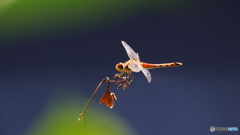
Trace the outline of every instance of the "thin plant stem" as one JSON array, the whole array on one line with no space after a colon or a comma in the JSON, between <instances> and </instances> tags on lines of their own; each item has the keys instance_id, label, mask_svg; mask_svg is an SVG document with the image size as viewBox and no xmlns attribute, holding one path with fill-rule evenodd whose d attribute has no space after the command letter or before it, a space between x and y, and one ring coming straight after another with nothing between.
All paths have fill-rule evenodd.
<instances>
[{"instance_id":1,"label":"thin plant stem","mask_svg":"<svg viewBox=\"0 0 240 135\"><path fill-rule=\"evenodd\" d=\"M103 83L108 82L107 90L110 90L110 83L114 83L116 84L120 83L117 88L123 87L123 89L126 89L129 85L133 78L133 77L130 73L130 77L132 77L132 79L130 79L130 83L126 78L127 78L125 74L125 72L120 73L122 74L117 74L114 76L114 80L111 80L107 77L104 78L99 84L89 99L84 108L81 114L79 114L77 127L79 125L82 120L84 120L84 129L82 135L85 131L86 133L86 120L84 116L86 115L87 111L88 108L92 100L96 94L99 90ZM111 100L113 100L109 102L113 102L116 100L116 97L114 93L108 93L110 94L112 99L109 99ZM108 102L106 103L105 103L109 108L108 103ZM77 130L76 128L75 132L75 134ZM108 99L107 97L107 100L110 100ZM100 102L103 103L105 102ZM112 108L111 106L110 108Z\"/></svg>"},{"instance_id":2,"label":"thin plant stem","mask_svg":"<svg viewBox=\"0 0 240 135\"><path fill-rule=\"evenodd\" d=\"M92 95L89 99L83 110L81 114L78 115L81 117L80 120L81 120L82 117L86 114L88 106L89 106L92 100L98 91L101 86L104 82L110 82L109 78L107 77L105 77L100 83L97 87L96 89Z\"/></svg>"},{"instance_id":3,"label":"thin plant stem","mask_svg":"<svg viewBox=\"0 0 240 135\"><path fill-rule=\"evenodd\" d=\"M99 84L95 90L92 95L89 99L83 110L81 114L79 114L80 118L79 116L78 121L81 121L85 115L87 111L87 109L91 102L94 97L103 83L108 82L108 88L110 87L110 83L114 83L116 84L120 82L121 82L121 83L117 88L123 87L123 89L126 89L129 85L133 79L133 76L129 73L127 73L131 75L129 76L132 78L129 83L128 79L127 81L125 76L125 78L123 77L125 74L125 72L120 73L122 74L117 74L114 76L114 80L111 80L107 77L104 78ZM119 79L123 79L120 81L119 80Z\"/></svg>"}]
</instances>

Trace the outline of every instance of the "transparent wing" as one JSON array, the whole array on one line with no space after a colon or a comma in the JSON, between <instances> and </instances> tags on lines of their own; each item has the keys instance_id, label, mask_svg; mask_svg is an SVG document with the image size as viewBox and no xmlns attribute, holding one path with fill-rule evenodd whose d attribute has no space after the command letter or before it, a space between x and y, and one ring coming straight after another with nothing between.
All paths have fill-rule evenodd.
<instances>
[{"instance_id":1,"label":"transparent wing","mask_svg":"<svg viewBox=\"0 0 240 135\"><path fill-rule=\"evenodd\" d=\"M141 67L142 67L138 61L134 61L132 60L128 66L133 72L140 72L141 71Z\"/></svg>"},{"instance_id":2,"label":"transparent wing","mask_svg":"<svg viewBox=\"0 0 240 135\"><path fill-rule=\"evenodd\" d=\"M135 52L126 42L122 41L122 43L130 59L133 60L140 61L138 53Z\"/></svg>"},{"instance_id":3,"label":"transparent wing","mask_svg":"<svg viewBox=\"0 0 240 135\"><path fill-rule=\"evenodd\" d=\"M150 84L151 81L151 73L146 69L141 66L140 68L143 73L147 79Z\"/></svg>"}]
</instances>

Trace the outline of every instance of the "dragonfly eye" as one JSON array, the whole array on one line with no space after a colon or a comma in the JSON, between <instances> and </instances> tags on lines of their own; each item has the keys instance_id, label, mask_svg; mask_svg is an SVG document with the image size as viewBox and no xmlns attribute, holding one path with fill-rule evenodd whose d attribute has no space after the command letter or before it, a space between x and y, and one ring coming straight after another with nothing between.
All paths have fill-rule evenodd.
<instances>
[{"instance_id":1,"label":"dragonfly eye","mask_svg":"<svg viewBox=\"0 0 240 135\"><path fill-rule=\"evenodd\" d=\"M118 65L117 63L115 67L117 71L122 72L123 72L123 63L118 63Z\"/></svg>"}]
</instances>

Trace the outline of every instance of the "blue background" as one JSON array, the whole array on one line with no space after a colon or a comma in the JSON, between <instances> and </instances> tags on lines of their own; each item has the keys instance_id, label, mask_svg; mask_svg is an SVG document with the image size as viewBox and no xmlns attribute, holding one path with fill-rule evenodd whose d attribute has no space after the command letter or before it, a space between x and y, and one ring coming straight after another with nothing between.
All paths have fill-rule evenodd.
<instances>
[{"instance_id":1,"label":"blue background","mask_svg":"<svg viewBox=\"0 0 240 135\"><path fill-rule=\"evenodd\" d=\"M142 61L152 63L182 62L183 66L175 68L166 68L150 70L153 81L149 84L142 73L133 73L135 79L127 90L117 89L115 85L111 85L111 91L115 93L118 99L113 109L129 121L137 132L142 135L149 134L193 134L197 135L212 134L209 130L210 126L221 127L240 127L240 97L240 87L239 83L240 77L240 46L240 4L238 0L228 0L197 1L193 2L183 0L179 3L155 2L140 3L132 1L123 3L112 3L93 10L93 14L86 14L95 6L83 9L87 16L79 16L82 12L81 8L74 8L69 14L64 12L60 14L61 8L57 8L56 15L50 10L44 14L35 14L34 9L29 8L26 17L24 13L18 13L17 8L23 12L25 9L16 4L0 13L0 71L0 91L1 109L0 113L1 135L14 134L23 134L34 121L41 111L52 98L59 93L84 94L87 98L91 95L100 81L106 76L112 78L116 73L115 64L129 60L120 40L126 41L139 55ZM105 85L95 101L97 103L105 89ZM239 132L218 132L218 134L238 134ZM36 20L31 19L31 9ZM106 109L110 109L103 105L98 105ZM43 18L49 13L49 17Z\"/></svg>"}]
</instances>

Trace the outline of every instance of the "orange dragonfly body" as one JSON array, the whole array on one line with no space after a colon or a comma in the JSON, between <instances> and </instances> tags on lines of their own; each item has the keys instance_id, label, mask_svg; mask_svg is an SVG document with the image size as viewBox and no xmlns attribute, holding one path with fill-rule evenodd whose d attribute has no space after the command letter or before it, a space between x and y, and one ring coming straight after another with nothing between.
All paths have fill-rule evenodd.
<instances>
[{"instance_id":1,"label":"orange dragonfly body","mask_svg":"<svg viewBox=\"0 0 240 135\"><path fill-rule=\"evenodd\" d=\"M135 52L126 42L122 41L122 43L130 59L130 60L126 61L128 62L123 63L119 62L121 63L116 64L115 68L120 72L122 72L121 76L125 77L130 80L130 83L133 79L133 76L131 74L132 70L134 72L138 72L142 71L145 76L150 84L151 80L151 73L147 70L150 69L166 67L177 67L182 65L183 64L179 62L175 62L160 64L153 64L141 62L139 57L138 53Z\"/></svg>"}]
</instances>

